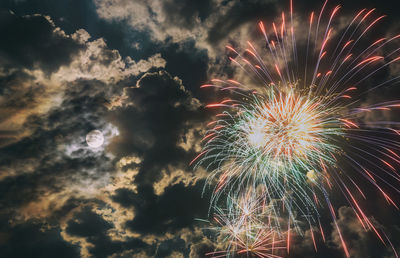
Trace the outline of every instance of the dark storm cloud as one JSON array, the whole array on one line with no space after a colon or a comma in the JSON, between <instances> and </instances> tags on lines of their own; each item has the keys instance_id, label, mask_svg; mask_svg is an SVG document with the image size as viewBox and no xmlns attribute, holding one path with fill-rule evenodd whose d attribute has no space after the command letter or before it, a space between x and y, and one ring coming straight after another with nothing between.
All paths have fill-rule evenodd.
<instances>
[{"instance_id":1,"label":"dark storm cloud","mask_svg":"<svg viewBox=\"0 0 400 258\"><path fill-rule=\"evenodd\" d=\"M212 44L216 44L220 42L220 41L229 37L229 33L237 29L242 25L246 23L251 22L256 25L258 21L268 19L275 18L277 13L277 4L275 0L253 0L249 1L235 1L233 4L225 14L219 16L212 26L208 32L208 36L207 40Z\"/></svg>"},{"instance_id":2,"label":"dark storm cloud","mask_svg":"<svg viewBox=\"0 0 400 258\"><path fill-rule=\"evenodd\" d=\"M189 256L191 258L202 258L205 256L203 255L215 251L215 248L211 242L199 242L201 243L192 244Z\"/></svg>"},{"instance_id":3,"label":"dark storm cloud","mask_svg":"<svg viewBox=\"0 0 400 258\"><path fill-rule=\"evenodd\" d=\"M188 28L192 28L196 24L196 20L204 21L210 15L213 10L214 5L213 4L213 0L169 0L161 2L163 6L164 11L167 15L167 20L168 22L177 26L182 26Z\"/></svg>"},{"instance_id":4,"label":"dark storm cloud","mask_svg":"<svg viewBox=\"0 0 400 258\"><path fill-rule=\"evenodd\" d=\"M345 240L350 252L351 257L360 258L368 258L383 257L390 254L393 254L393 250L391 249L390 245L386 245L379 241L377 236L372 229L366 231L362 226L351 208L347 207L342 207L338 209L338 224L341 230L342 235ZM337 246L338 249L342 247L341 241L336 230L332 234L332 243ZM374 225L378 231L383 232L381 230L388 231L373 218L371 218ZM391 241L398 241L395 237ZM382 233L383 238L385 237ZM395 233L398 234L399 232Z\"/></svg>"},{"instance_id":5,"label":"dark storm cloud","mask_svg":"<svg viewBox=\"0 0 400 258\"><path fill-rule=\"evenodd\" d=\"M134 219L125 222L126 228L142 235L152 234L162 237L167 233L173 233L186 228L192 228L195 224L195 218L206 218L208 209L208 196L202 197L203 180L189 185L180 182L172 185L165 185L160 194L156 194L157 189L154 183L162 179L162 171L169 173L175 173L173 168L187 170L189 161L195 156L193 149L186 150L179 145L188 129L196 126L203 118L200 109L200 104L184 87L181 80L174 78L166 72L154 72L146 74L140 78L135 87L125 88L124 95L124 104L120 107L116 107L109 116L110 121L119 128L120 135L114 139L109 148L116 156L121 157L134 155L140 157L140 164L134 166L138 168L138 173L132 183L137 186L136 191L125 188L116 189L111 197L112 201L134 211ZM185 246L192 243L185 243L182 239L170 240L159 242L156 253L149 254L161 257L172 255L174 251L189 253ZM194 175L190 172L180 175L190 178ZM164 169L170 166L174 167L171 169Z\"/></svg>"},{"instance_id":6,"label":"dark storm cloud","mask_svg":"<svg viewBox=\"0 0 400 258\"><path fill-rule=\"evenodd\" d=\"M45 132L40 130L27 140L3 149L9 156L3 156L3 162L7 162L9 157L18 157L21 161L25 158L32 158L33 151L36 157L43 165L32 174L9 178L3 181L3 200L14 200L6 203L2 202L6 207L17 206L40 197L41 192L61 191L56 187L67 178L73 178L77 176L77 180L95 179L104 175L102 171L113 170L106 162L110 159L102 155L92 157L79 148L73 158L64 156L63 152L57 151L57 136L63 136L60 140L64 143L77 137L96 127L91 121L99 121L105 109L101 101L104 97L103 93L96 94L94 88L88 85L92 84L88 82L74 86L68 93L66 99L62 105L62 109L55 109L45 120L30 121L31 126L35 124L38 128L52 128ZM73 235L87 238L95 246L89 250L96 257L104 257L108 254L123 250L139 250L145 245L138 240L119 242L111 241L105 231L113 226L106 222L99 216L85 210L74 218L83 222L78 224L69 222L67 233ZM85 174L84 170L95 169L95 174ZM98 88L104 88L104 85L93 84ZM22 146L30 146L33 148L26 148ZM72 182L72 184L79 184L79 182ZM53 164L54 159L59 161ZM78 206L73 204L71 208ZM84 117L89 120L85 122ZM58 211L53 211L62 215Z\"/></svg>"},{"instance_id":7,"label":"dark storm cloud","mask_svg":"<svg viewBox=\"0 0 400 258\"><path fill-rule=\"evenodd\" d=\"M33 76L29 75L25 72L20 70L21 67L18 64L17 67L13 66L8 68L13 68L11 73L1 76L0 77L0 94L6 99L0 105L0 109L7 110L6 112L0 112L0 123L5 121L14 115L14 112L10 112L10 110L21 110L25 108L33 107L36 103L37 98L45 92L41 85L37 84L24 89L22 86L28 81L34 79ZM11 136L12 138L12 134L5 132L0 134L6 139ZM7 63L7 58L2 61Z\"/></svg>"},{"instance_id":8,"label":"dark storm cloud","mask_svg":"<svg viewBox=\"0 0 400 258\"><path fill-rule=\"evenodd\" d=\"M159 234L163 235L166 232L175 232L179 229L193 226L196 218L206 218L208 209L208 198L202 198L202 189L204 185L204 181L199 181L195 186L186 186L181 183L166 188L164 193L160 196L155 195L152 186L140 186L136 194L122 189L116 191L116 196L113 197L114 201L125 203L129 201L135 211L135 218L131 221L127 222L127 226L134 232Z\"/></svg>"},{"instance_id":9,"label":"dark storm cloud","mask_svg":"<svg viewBox=\"0 0 400 258\"><path fill-rule=\"evenodd\" d=\"M151 233L164 234L163 230L175 231L193 225L195 217L205 217L207 202L201 198L201 187L199 183L192 190L181 184L166 189L161 196L155 196L152 184L159 179L161 169L169 164L186 168L189 161L194 155L194 151L187 152L178 145L190 125L187 121L198 121L201 116L198 110L200 105L183 86L180 80L172 77L164 72L147 74L142 77L135 88L127 88L125 92L129 105L118 108L110 114L105 105L105 100L119 91L115 88L98 81L86 80L77 80L70 83L59 106L53 108L45 115L31 116L23 126L33 130L32 135L0 149L2 154L0 162L1 167L14 167L16 175L7 177L0 181L2 193L1 207L7 209L10 213L41 199L45 195L62 196L61 206L53 207L46 216L54 221L68 215L72 210L84 205L84 201L73 198L73 186L100 188L106 184L109 176L115 169L114 164L117 159L126 155L138 154L143 158L137 178L134 183L138 185L140 195L135 194L134 199L123 202L122 192L117 191L113 200L123 206L135 208L135 219L128 223L130 229L144 234ZM87 250L97 258L125 251L138 252L142 249L146 250L145 246L140 240L111 241L106 231L114 226L97 215L86 210L73 217L79 221L86 221L86 214L89 218L83 225L69 222L66 231L68 235L86 238L93 246ZM86 147L83 136L90 130L103 127L107 116L111 117L113 122L121 132L121 140L128 145L118 145L114 153L118 155L114 161L103 153L94 153ZM172 243L162 243L161 254L178 250L174 247L166 249ZM148 133L153 142L145 143L145 147L141 147L142 141L147 139L141 135L142 131ZM145 199L149 206L134 206L135 199ZM102 61L107 62L116 58L102 53ZM141 191L147 187L151 192L147 195ZM177 197L183 195L188 197L177 202ZM130 141L130 137L137 137L138 142ZM164 210L153 214L152 209L160 209ZM23 170L33 162L29 171ZM196 206L187 209L188 204ZM88 185L80 185L85 181ZM135 130L136 134L128 133ZM177 208L171 210L172 205Z\"/></svg>"},{"instance_id":10,"label":"dark storm cloud","mask_svg":"<svg viewBox=\"0 0 400 258\"><path fill-rule=\"evenodd\" d=\"M0 104L0 121L2 130L0 143L1 147L16 141L20 138L19 134L23 134L22 129L16 129L13 126L5 124L15 116L21 115L27 110L34 110L48 94L44 85L39 81L35 81L36 77L28 73L31 69L40 71L48 76L53 72L56 72L62 65L68 65L79 51L84 50L85 46L65 34L60 29L56 28L50 19L41 15L18 16L4 9L0 9L0 34L3 38L0 42L0 63L1 67L0 78L0 93L2 97Z\"/></svg>"},{"instance_id":11,"label":"dark storm cloud","mask_svg":"<svg viewBox=\"0 0 400 258\"><path fill-rule=\"evenodd\" d=\"M7 225L8 220L5 216L1 217L0 230L0 246L1 256L7 258L22 258L31 257L52 258L56 257L65 258L72 258L79 257L79 247L66 242L61 238L59 229L47 229L47 225L33 222L35 221L28 221L22 224L11 226Z\"/></svg>"},{"instance_id":12,"label":"dark storm cloud","mask_svg":"<svg viewBox=\"0 0 400 258\"><path fill-rule=\"evenodd\" d=\"M179 255L183 255L185 254L186 244L184 240L179 238L175 239L173 239L164 241L160 243L157 247L154 257L173 257Z\"/></svg>"},{"instance_id":13,"label":"dark storm cloud","mask_svg":"<svg viewBox=\"0 0 400 258\"><path fill-rule=\"evenodd\" d=\"M136 178L136 182L145 182L150 183L159 179L161 169L167 165L182 166L186 168L191 159L194 155L194 152L187 153L178 143L184 133L186 128L194 125L200 121L202 115L199 109L200 105L183 86L180 80L172 77L167 72L146 73L138 82L136 87L126 88L125 92L127 99L128 106L116 110L110 116L110 121L119 128L121 135L115 138L114 142L110 145L110 149L120 157L135 154L143 159L139 173Z\"/></svg>"},{"instance_id":14,"label":"dark storm cloud","mask_svg":"<svg viewBox=\"0 0 400 258\"><path fill-rule=\"evenodd\" d=\"M72 57L77 51L83 47L73 40L60 33L54 32L55 28L53 24L46 18L40 15L35 15L19 17L3 9L0 15L0 34L3 38L0 42L0 56L2 68L12 68L16 67L31 68L37 66L42 69L49 72L57 70L61 65L70 63Z\"/></svg>"},{"instance_id":15,"label":"dark storm cloud","mask_svg":"<svg viewBox=\"0 0 400 258\"><path fill-rule=\"evenodd\" d=\"M201 197L202 190L204 182L200 181L192 186L186 186L182 183L167 187L162 195L158 196L154 194L154 188L148 185L139 186L136 193L126 189L117 189L114 196L112 196L112 200L134 210L136 215L133 220L126 222L126 227L133 231L143 235L152 234L162 237L166 234L176 234L180 230L189 228L190 233L194 226L199 224L194 220L207 217L208 203L209 196ZM186 258L189 253L188 247L196 243L194 242L187 242L177 235L175 238L162 241L157 245L157 249L149 252L149 256L162 257L166 257L174 251L178 251L184 253ZM198 246L189 252L194 255L205 248Z\"/></svg>"},{"instance_id":16,"label":"dark storm cloud","mask_svg":"<svg viewBox=\"0 0 400 258\"><path fill-rule=\"evenodd\" d=\"M207 73L209 60L207 51L204 49L200 49L196 48L194 40L190 40L180 43L173 43L169 44L161 51L162 57L168 61L165 68L168 72L174 76L178 76L181 80L186 89L190 90L196 97L199 93L199 90L201 85L207 82L208 78Z\"/></svg>"},{"instance_id":17,"label":"dark storm cloud","mask_svg":"<svg viewBox=\"0 0 400 258\"><path fill-rule=\"evenodd\" d=\"M383 244L379 239L372 229L364 229L351 207L343 206L338 209L337 220L343 238L350 253L350 257L363 258L390 257L395 254L389 244ZM291 247L289 257L325 257L329 258L340 257L344 257L345 254L341 240L333 222L330 222L331 227L324 227L324 234L327 242L324 242L320 232L317 228L314 228L314 236L317 250L315 250L310 230L306 230L303 235L297 235L294 233L291 238ZM369 217L379 232L385 231L389 237L394 246L398 246L398 240L395 236L399 234L398 228L385 228L381 225L372 217ZM329 214L323 212L322 218L325 223L329 223ZM382 237L385 238L384 234L381 233Z\"/></svg>"},{"instance_id":18,"label":"dark storm cloud","mask_svg":"<svg viewBox=\"0 0 400 258\"><path fill-rule=\"evenodd\" d=\"M186 129L190 127L186 121L199 119L198 103L183 86L180 80L163 73L146 74L138 84L139 88L126 90L130 105L113 113L116 119L112 119L121 131L136 129L133 125L141 126L144 131L148 131L156 141L157 146L141 149L138 143L132 141L125 153L122 146L118 146L117 156L115 161L104 152L93 152L87 148L83 138L89 130L106 127L107 108L105 104L110 105L111 96L119 94L119 86L105 83L108 79L103 76L109 76L112 82L121 75L99 73L99 80L74 79L73 74L63 94L62 102L44 114L28 116L23 128L29 128L32 132L30 136L2 148L0 165L5 168L13 168L14 174L7 175L0 181L2 194L0 205L11 216L21 209L26 209L22 216L46 218L52 221L57 229L57 219L62 219L76 209L84 205L85 201L74 188L100 188L108 182L109 174L115 171L115 162L120 156L138 153L145 157L136 183L140 186L141 181L156 170L171 164L186 167L188 160L194 156L194 151L188 153L177 145L185 136ZM87 239L94 246L87 250L96 257L101 257L126 252L135 253L146 247L140 240L111 241L106 231L115 226L91 211L85 210L72 217L81 223L70 221L67 226L66 234ZM92 57L93 66L118 67L115 62L119 57L115 51L96 51L99 46L94 42L90 47L97 55ZM183 218L176 228L182 228L193 223L192 211L178 212ZM98 69L92 69L76 63L81 56L77 55L69 69L80 73ZM164 203L170 204L177 196L167 190L166 195L157 196L157 204ZM166 254L177 248L164 248L179 242L164 243L159 251ZM133 83L135 74L149 65L138 62L138 67L133 69ZM46 196L54 196L60 198L59 205L51 202ZM146 185L152 189L152 184L159 175L146 180ZM198 186L190 197L195 198L200 196ZM21 101L30 102L36 99L27 95ZM130 132L122 136L122 141L129 141ZM133 117L133 124L125 128L121 124L132 121ZM40 88L31 88L35 94L40 94ZM186 187L182 186L176 194L181 195ZM155 158L160 163L152 164L151 158ZM148 210L138 211L138 214L146 214ZM130 83L128 79L121 82L125 85ZM166 214L170 220L175 214ZM158 59L156 58L153 65L157 65ZM78 37L86 37L83 32ZM5 231L12 229L10 225ZM190 202L186 200L184 205ZM195 214L201 211L197 209Z\"/></svg>"},{"instance_id":19,"label":"dark storm cloud","mask_svg":"<svg viewBox=\"0 0 400 258\"><path fill-rule=\"evenodd\" d=\"M125 88L124 102L122 106L114 108L108 116L110 121L119 128L120 134L109 147L118 158L135 155L140 157L140 164L126 166L130 169L139 169L139 173L131 183L137 186L137 191L126 188L120 188L111 193L110 201L134 212L134 218L124 222L123 229L143 235L154 234L164 239L166 233L174 233L180 230L193 227L197 218L205 218L207 214L208 199L201 196L203 180L188 186L182 182L168 186L157 196L153 183L160 179L161 170L170 165L186 168L189 161L195 154L192 150L187 151L178 146L186 127L195 122L201 117L198 110L200 105L183 86L180 80L173 78L166 72L154 72L143 75L134 88ZM87 247L88 252L95 257L104 257L111 255L118 257L143 252L150 256L163 257L183 252L190 253L186 242L179 238L156 241L156 246L150 247L139 240L130 238L123 241L111 240L109 233L116 226L88 207L75 214L67 224L65 233L70 237L81 238L92 245ZM81 88L75 90L82 99L76 97L68 98L76 104L90 102L92 98L96 99L95 95L85 99L89 92ZM85 114L86 112L73 105L78 113ZM59 119L66 119L64 115ZM103 205L99 204L99 210ZM189 172L188 177L192 176Z\"/></svg>"},{"instance_id":20,"label":"dark storm cloud","mask_svg":"<svg viewBox=\"0 0 400 258\"><path fill-rule=\"evenodd\" d=\"M94 212L88 207L86 207L74 215L73 219L67 222L66 233L72 236L85 238L92 246L87 250L95 257L108 257L113 254L123 251L131 251L138 252L148 245L139 239L132 238L125 241L114 241L108 236L107 231L112 229L113 225L106 221L99 215Z\"/></svg>"},{"instance_id":21,"label":"dark storm cloud","mask_svg":"<svg viewBox=\"0 0 400 258\"><path fill-rule=\"evenodd\" d=\"M37 14L48 15L54 19L55 24L63 29L68 34L74 33L77 30L84 29L90 33L95 38L102 37L106 39L109 46L114 49L118 49L124 56L128 54L129 46L130 43L126 40L131 37L125 29L123 24L106 22L98 17L96 13L94 4L92 0L78 0L56 1L48 1L36 0L22 1L6 0L0 2L0 7L14 12L18 15L30 15Z\"/></svg>"},{"instance_id":22,"label":"dark storm cloud","mask_svg":"<svg viewBox=\"0 0 400 258\"><path fill-rule=\"evenodd\" d=\"M29 257L28 252L37 257L78 257L76 249L70 248L70 244L60 237L60 224L63 219L86 202L91 202L83 191L95 191L108 183L110 175L115 172L113 158L101 151L94 151L88 148L85 141L85 136L91 129L101 129L107 138L112 136L112 130L104 118L107 111L106 105L113 95L118 94L122 88L110 82L117 82L125 77L122 73L128 68L133 77L147 67L148 63L129 63L133 66L125 66L116 51L108 50L101 41L83 42L81 37L87 36L83 31L75 35L80 39L73 39L54 27L48 19L41 16L17 17L10 14L19 25L8 28L18 35L26 33L21 29L31 29L24 42L14 42L16 46L27 50L26 56L21 56L16 59L23 63L28 70L31 66L42 72L50 72L46 66L51 65L53 70L49 75L52 79L50 90L59 98L59 102L54 105L45 113L27 114L27 118L21 127L30 133L26 136L19 136L0 149L1 156L0 161L1 172L0 185L1 190L0 205L3 218L10 218L3 225L2 232L16 232L16 235L5 235L6 257ZM42 96L47 94L49 88L43 80L32 75L27 75L29 69L26 73L16 72L1 78L3 98L2 109L12 108L13 112L3 112L2 121L33 109L43 101ZM37 46L41 44L49 51L53 51L52 47L63 47L71 43L80 47L74 50L65 47L59 57L57 51L50 53ZM11 56L3 61L18 70L21 65ZM60 80L54 79L60 76L57 71L60 65L73 71L64 75ZM93 80L82 79L78 76L93 77L91 73L100 71L99 75ZM37 244L37 249L32 245L36 243L28 238L40 240L46 247ZM16 131L3 131L4 135L12 136ZM30 63L30 57L37 59L37 63ZM38 219L38 226L29 224ZM34 80L39 82L35 85L29 86ZM5 25L10 25L10 20L5 20ZM108 73L100 73L106 67ZM91 58L81 60L82 56ZM63 86L68 80L68 87ZM46 225L53 225L50 230ZM34 29L41 26L45 29ZM23 61L18 58L29 58ZM157 57L153 63L157 65Z\"/></svg>"},{"instance_id":23,"label":"dark storm cloud","mask_svg":"<svg viewBox=\"0 0 400 258\"><path fill-rule=\"evenodd\" d=\"M43 117L30 117L23 126L36 131L29 137L25 138L20 141L0 149L0 166L4 168L15 168L17 177L8 177L0 182L2 191L1 204L2 208L17 206L37 198L45 191L60 191L63 187L62 182L67 176L79 175L83 177L93 169L97 172L90 177L101 177L101 173L110 169L110 165L106 165L109 158L105 156L92 154L89 150L85 149L84 135L91 130L98 127L106 110L104 104L104 92L96 92L96 88L100 88L104 86L95 82L72 85L60 107L53 110ZM79 148L67 155L64 148L72 143L77 144ZM99 163L103 165L98 167ZM76 180L80 180L79 176Z\"/></svg>"},{"instance_id":24,"label":"dark storm cloud","mask_svg":"<svg viewBox=\"0 0 400 258\"><path fill-rule=\"evenodd\" d=\"M77 247L73 249L69 243L61 239L59 226L62 219L75 209L88 202L93 202L97 200L87 200L79 189L100 188L108 182L109 174L114 172L115 168L111 158L102 152L97 153L87 148L84 139L85 134L95 128L104 130L104 116L107 110L104 105L107 94L103 89L107 89L104 84L94 81L78 81L70 84L71 88L65 92L64 101L50 112L43 116L30 117L24 125L35 131L32 135L0 149L0 166L4 168L14 168L16 175L9 175L0 181L1 194L0 203L2 214L6 214L15 221L16 225L4 224L3 232L14 232L11 236L6 235L6 257L79 257ZM126 243L113 242L106 236L100 234L104 232L100 226L107 227L107 223L102 224L100 219L96 221L94 217L89 215L90 223L94 223L98 236L91 238L95 245L92 251L98 257L106 257L107 252L112 253L126 245L136 248L144 245L138 240L126 241ZM20 222L21 217L26 216L34 218L47 218L46 222L54 225L54 229L47 229L44 225L42 230L28 222ZM90 225L82 224L79 229L89 234L93 231ZM76 224L70 223L68 232L76 233ZM78 215L83 221L86 217Z\"/></svg>"}]
</instances>

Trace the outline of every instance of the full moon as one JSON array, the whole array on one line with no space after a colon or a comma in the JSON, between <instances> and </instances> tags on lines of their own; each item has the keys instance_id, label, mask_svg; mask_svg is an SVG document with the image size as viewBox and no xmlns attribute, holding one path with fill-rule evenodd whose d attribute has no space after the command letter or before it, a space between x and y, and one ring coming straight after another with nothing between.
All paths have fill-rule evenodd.
<instances>
[{"instance_id":1,"label":"full moon","mask_svg":"<svg viewBox=\"0 0 400 258\"><path fill-rule=\"evenodd\" d=\"M89 147L93 148L97 148L101 146L104 142L104 137L101 131L97 130L91 130L86 136L86 141Z\"/></svg>"}]
</instances>

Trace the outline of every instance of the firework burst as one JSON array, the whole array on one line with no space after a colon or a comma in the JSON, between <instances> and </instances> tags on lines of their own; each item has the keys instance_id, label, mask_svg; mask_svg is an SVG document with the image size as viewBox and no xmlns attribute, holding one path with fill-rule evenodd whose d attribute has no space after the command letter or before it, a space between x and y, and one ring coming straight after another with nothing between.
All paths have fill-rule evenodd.
<instances>
[{"instance_id":1,"label":"firework burst","mask_svg":"<svg viewBox=\"0 0 400 258\"><path fill-rule=\"evenodd\" d=\"M227 199L227 203L226 208L214 207L215 211L212 222L215 226L210 228L217 236L219 244L223 246L224 251L215 251L207 254L208 256L217 257L249 257L272 258L281 258L280 253L286 249L284 238L285 236L279 229L277 220L269 206L267 206L264 199L264 195L257 194L251 189L244 194L232 198L230 195Z\"/></svg>"},{"instance_id":2,"label":"firework burst","mask_svg":"<svg viewBox=\"0 0 400 258\"><path fill-rule=\"evenodd\" d=\"M300 217L309 224L314 241L313 227L319 228L324 240L319 211L323 206L329 210L347 256L349 252L336 220L336 213L330 197L332 190L341 192L365 229L374 231L382 242L391 244L385 233L376 227L361 207L360 199L366 198L363 188L358 182L363 179L377 190L389 204L398 208L388 192L400 192L393 181L400 182L396 167L400 162L397 123L389 121L364 121L365 114L389 111L400 106L399 100L390 101L369 105L364 104L367 93L398 83L400 76L389 78L371 86L366 81L379 75L400 59L400 48L395 47L400 36L377 38L371 32L385 16L373 17L375 10L361 9L345 26L334 21L341 7L337 5L329 12L326 1L318 14L312 12L309 18L307 36L305 40L296 41L296 29L291 1L289 23L283 12L279 22L268 27L260 21L259 27L266 49L262 53L249 41L247 49L241 50L226 46L234 57L230 57L231 61L256 82L253 88L232 80L213 79L201 88L217 89L230 95L217 103L210 103L207 107L221 110L213 121L208 124L210 128L203 139L204 149L192 162L197 166L204 165L210 173L208 180L210 185L216 182L210 207L218 211L218 203L222 196L229 195L228 199L240 199L242 194L250 189L262 189L261 198L266 205L277 201L280 205L272 205L268 211L275 216L287 215L287 240L289 245L291 226L300 231L296 221ZM225 217L225 224L231 223L236 226L245 224L242 216ZM228 205L228 215L239 204L232 200ZM239 240L232 233L232 243ZM252 212L257 217L261 216L259 212ZM298 52L300 42L304 47Z\"/></svg>"}]
</instances>

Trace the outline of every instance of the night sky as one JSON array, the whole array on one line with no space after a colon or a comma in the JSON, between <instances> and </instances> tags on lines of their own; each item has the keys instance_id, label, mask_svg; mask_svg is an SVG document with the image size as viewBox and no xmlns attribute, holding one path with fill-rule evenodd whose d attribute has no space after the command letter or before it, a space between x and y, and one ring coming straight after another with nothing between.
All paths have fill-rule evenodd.
<instances>
[{"instance_id":1,"label":"night sky","mask_svg":"<svg viewBox=\"0 0 400 258\"><path fill-rule=\"evenodd\" d=\"M201 139L213 113L203 107L217 98L216 94L199 88L213 78L235 78L236 69L231 64L225 45L242 46L248 40L262 37L257 28L257 21L271 22L289 8L289 0L9 0L0 0L0 257L43 258L106 257L203 257L215 248L214 241L203 228L208 225L198 219L208 219L210 188L202 194L207 173L203 167L195 170L188 164L201 150ZM395 258L392 248L381 243L375 234L364 230L340 194L333 194L336 204L338 220L350 250L351 257L368 258ZM328 9L341 4L340 18L349 18L363 8L377 8L376 14L388 14L381 26L371 32L371 39L400 34L400 3L389 0L331 0ZM314 248L308 232L293 238L289 257L344 257L344 253L327 212L322 212L324 222L327 226L327 242L317 237L318 253ZM400 253L400 213L371 188L362 204L369 215L388 235ZM295 0L294 4L299 23L306 23L311 12L321 8L323 1ZM400 99L400 84L368 96L368 100ZM105 142L98 149L88 146L85 136L93 130L101 130ZM386 76L399 76L399 64L389 67ZM381 118L399 121L399 113L382 113ZM400 202L400 193L392 191L393 200ZM368 80L365 87L372 87L376 81Z\"/></svg>"}]
</instances>

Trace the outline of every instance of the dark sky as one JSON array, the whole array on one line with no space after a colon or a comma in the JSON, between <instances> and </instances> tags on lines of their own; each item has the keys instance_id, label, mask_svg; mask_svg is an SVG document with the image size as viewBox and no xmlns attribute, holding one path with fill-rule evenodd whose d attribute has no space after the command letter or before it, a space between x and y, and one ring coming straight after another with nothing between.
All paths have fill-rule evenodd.
<instances>
[{"instance_id":1,"label":"dark sky","mask_svg":"<svg viewBox=\"0 0 400 258\"><path fill-rule=\"evenodd\" d=\"M215 77L232 76L235 71L230 65L224 46L244 44L248 38L260 37L256 29L258 20L271 21L289 7L289 1L276 0L1 0L0 8L0 257L42 258L67 257L205 257L205 253L214 250L212 239L202 229L205 225L195 219L208 219L209 193L202 194L207 173L202 168L195 171L188 165L201 149L200 141L211 115L204 107L205 103L214 100L215 96L200 90L200 85ZM395 258L390 246L384 246L374 234L364 231L345 202L338 200L338 221L348 242L352 257L367 258ZM383 0L356 0L339 2L332 0L329 5L343 4L340 16L346 18L364 8L377 8L376 14L388 14L382 26L372 32L383 36L400 34L400 6L397 1ZM400 216L397 210L385 204L372 190L367 200L363 202L374 219L386 230L396 249L400 251ZM317 239L319 250L315 253L310 237L295 237L289 257L345 257L327 216L328 238L326 245ZM295 11L300 23L313 11L321 9L322 1L294 0ZM106 142L99 148L90 148L85 141L86 134L95 129L102 131ZM384 90L376 99L400 97L400 90ZM400 194L396 192L394 199L400 201ZM392 71L400 71L395 66Z\"/></svg>"}]
</instances>

